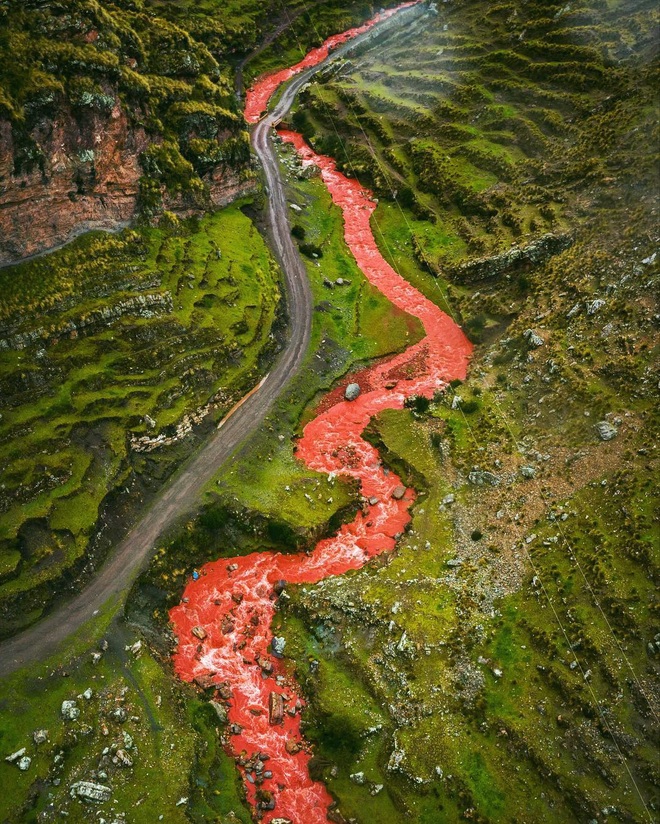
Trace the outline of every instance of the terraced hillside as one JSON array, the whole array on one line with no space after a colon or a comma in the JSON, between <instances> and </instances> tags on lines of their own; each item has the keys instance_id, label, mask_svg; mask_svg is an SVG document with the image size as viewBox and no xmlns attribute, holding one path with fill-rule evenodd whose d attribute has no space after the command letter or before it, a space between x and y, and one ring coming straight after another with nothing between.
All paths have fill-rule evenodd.
<instances>
[{"instance_id":1,"label":"terraced hillside","mask_svg":"<svg viewBox=\"0 0 660 824\"><path fill-rule=\"evenodd\" d=\"M0 522L0 625L4 633L36 619L55 594L90 561L89 550L100 554L116 534L126 513L136 511L194 443L190 428L207 414L207 425L222 416L257 380L276 347L273 332L280 299L279 271L250 219L236 206L185 225L170 215L159 229L126 231L116 237L94 232L45 258L0 272L2 300L0 366L3 413L0 422L2 476Z\"/></svg>"}]
</instances>

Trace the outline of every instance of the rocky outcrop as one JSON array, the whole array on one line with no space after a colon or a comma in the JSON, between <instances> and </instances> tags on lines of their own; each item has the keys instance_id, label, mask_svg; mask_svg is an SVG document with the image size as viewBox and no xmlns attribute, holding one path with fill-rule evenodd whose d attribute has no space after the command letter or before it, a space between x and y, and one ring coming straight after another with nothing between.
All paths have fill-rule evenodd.
<instances>
[{"instance_id":1,"label":"rocky outcrop","mask_svg":"<svg viewBox=\"0 0 660 824\"><path fill-rule=\"evenodd\" d=\"M54 120L41 120L31 132L31 158L20 162L25 153L8 121L0 123L0 263L10 262L60 245L76 235L93 228L116 229L126 225L135 216L140 175L139 155L149 144L144 130L129 126L125 113L117 103L107 117L97 112L77 117L69 110L63 109Z\"/></svg>"},{"instance_id":2,"label":"rocky outcrop","mask_svg":"<svg viewBox=\"0 0 660 824\"><path fill-rule=\"evenodd\" d=\"M55 248L91 229L118 230L130 224L137 215L140 179L143 174L139 158L152 141L143 128L131 123L125 110L116 101L110 112L87 109L83 114L63 105L54 117L40 119L28 135L20 134L5 120L0 120L0 265L14 262ZM219 165L205 177L212 206L223 206L249 191L255 185L245 174L226 165ZM182 198L173 199L165 197L163 207L176 212L190 211Z\"/></svg>"},{"instance_id":3,"label":"rocky outcrop","mask_svg":"<svg viewBox=\"0 0 660 824\"><path fill-rule=\"evenodd\" d=\"M472 260L454 268L450 272L453 279L462 283L472 283L491 280L518 272L522 272L539 265L572 245L573 239L569 235L548 233L522 248L516 246L501 254Z\"/></svg>"},{"instance_id":4,"label":"rocky outcrop","mask_svg":"<svg viewBox=\"0 0 660 824\"><path fill-rule=\"evenodd\" d=\"M103 306L93 310L82 316L68 320L56 326L35 328L27 332L19 333L0 339L0 349L15 349L20 350L38 342L42 345L55 342L63 335L74 337L83 332L101 326L106 326L126 315L134 315L140 317L152 317L160 312L172 312L172 294L168 291L149 294L144 294L127 298L109 306Z\"/></svg>"}]
</instances>

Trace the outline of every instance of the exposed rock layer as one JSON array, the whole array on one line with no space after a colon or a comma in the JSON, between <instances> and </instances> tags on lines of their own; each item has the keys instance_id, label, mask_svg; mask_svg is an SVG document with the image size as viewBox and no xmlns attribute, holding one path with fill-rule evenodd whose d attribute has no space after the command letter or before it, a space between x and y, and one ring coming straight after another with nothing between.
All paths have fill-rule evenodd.
<instances>
[{"instance_id":1,"label":"exposed rock layer","mask_svg":"<svg viewBox=\"0 0 660 824\"><path fill-rule=\"evenodd\" d=\"M129 224L137 215L140 177L144 174L140 166L140 155L149 145L150 139L142 128L131 125L125 112L118 103L108 115L93 111L77 118L70 109L61 109L54 120L41 119L30 134L40 151L29 169L17 169L15 159L21 150L10 123L0 119L0 265L14 262L57 247L90 229L118 230ZM223 206L250 190L253 182L244 179L238 170L220 165L206 179L212 205ZM164 208L183 213L189 211L184 200L164 197Z\"/></svg>"}]
</instances>

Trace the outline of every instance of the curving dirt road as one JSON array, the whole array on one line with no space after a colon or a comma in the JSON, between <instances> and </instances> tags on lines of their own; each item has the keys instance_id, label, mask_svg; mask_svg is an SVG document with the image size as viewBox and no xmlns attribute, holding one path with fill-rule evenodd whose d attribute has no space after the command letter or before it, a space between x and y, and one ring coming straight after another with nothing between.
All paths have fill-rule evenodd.
<instances>
[{"instance_id":1,"label":"curving dirt road","mask_svg":"<svg viewBox=\"0 0 660 824\"><path fill-rule=\"evenodd\" d=\"M290 379L300 367L309 344L312 313L312 296L304 265L291 235L284 189L270 133L272 129L289 111L299 90L315 73L353 48L361 38L356 39L335 50L326 60L300 73L290 82L276 107L253 128L252 139L253 147L263 167L268 193L268 227L273 249L285 274L286 296L290 327L287 342L274 368L222 424L214 434L162 488L141 519L115 548L90 583L72 599L64 603L35 625L0 644L0 678L9 675L27 664L46 659L54 653L57 646L79 629L114 596L118 596L127 591L151 555L157 540L179 517L194 508L204 487L222 464L248 436L256 430Z\"/></svg>"}]
</instances>

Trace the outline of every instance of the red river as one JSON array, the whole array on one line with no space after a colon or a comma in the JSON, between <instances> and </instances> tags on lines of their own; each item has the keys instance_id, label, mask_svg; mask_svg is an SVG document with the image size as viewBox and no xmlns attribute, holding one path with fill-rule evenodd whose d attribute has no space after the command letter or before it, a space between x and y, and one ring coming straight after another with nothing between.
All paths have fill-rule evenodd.
<instances>
[{"instance_id":1,"label":"red river","mask_svg":"<svg viewBox=\"0 0 660 824\"><path fill-rule=\"evenodd\" d=\"M300 733L300 711L305 703L279 657L271 653L271 625L282 584L309 584L362 567L372 557L395 548L396 539L410 520L409 509L415 496L394 473L385 471L375 448L360 437L371 417L386 409L400 409L410 395L431 396L451 380L465 377L472 346L454 321L395 272L382 257L371 230L370 218L376 207L370 193L338 171L332 158L316 155L296 132L280 131L282 139L293 144L305 164L316 164L335 204L343 211L345 242L365 275L394 305L421 319L426 337L397 356L350 376L362 389L357 400L344 400L345 382L326 397L316 418L307 424L298 443L297 457L313 470L358 479L366 503L353 522L344 525L335 536L320 541L310 554L256 553L209 563L187 584L181 604L171 610L170 617L178 642L173 664L181 679L217 686L216 700L225 701L229 720L228 748L244 778L248 799L264 823L283 818L297 824L324 824L332 798L323 784L309 777L310 750ZM276 88L298 71L322 61L332 47L368 29L381 16L359 28L332 38L292 68L264 78L248 93L245 117L255 123Z\"/></svg>"}]
</instances>

